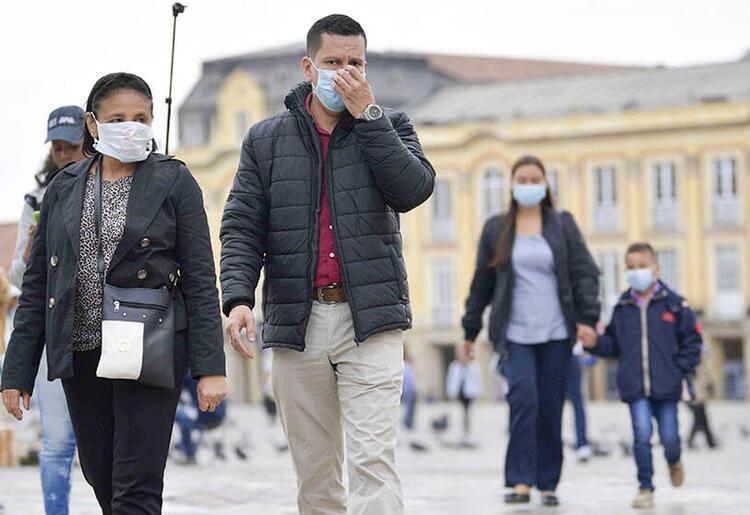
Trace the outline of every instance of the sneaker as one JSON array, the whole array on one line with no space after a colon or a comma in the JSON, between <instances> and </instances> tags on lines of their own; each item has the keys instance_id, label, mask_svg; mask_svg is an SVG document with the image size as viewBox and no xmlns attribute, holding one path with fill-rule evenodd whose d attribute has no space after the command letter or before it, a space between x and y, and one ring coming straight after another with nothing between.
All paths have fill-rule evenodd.
<instances>
[{"instance_id":1,"label":"sneaker","mask_svg":"<svg viewBox=\"0 0 750 515\"><path fill-rule=\"evenodd\" d=\"M592 456L592 450L590 446L586 445L579 447L576 451L578 462L582 463L586 463Z\"/></svg>"},{"instance_id":2,"label":"sneaker","mask_svg":"<svg viewBox=\"0 0 750 515\"><path fill-rule=\"evenodd\" d=\"M648 509L653 507L654 501L654 496L653 491L645 489L640 489L634 499L633 498L632 507L636 509Z\"/></svg>"},{"instance_id":3,"label":"sneaker","mask_svg":"<svg viewBox=\"0 0 750 515\"><path fill-rule=\"evenodd\" d=\"M685 477L685 471L683 466L681 462L674 464L669 464L669 469L671 484L675 487L680 487L684 483Z\"/></svg>"}]
</instances>

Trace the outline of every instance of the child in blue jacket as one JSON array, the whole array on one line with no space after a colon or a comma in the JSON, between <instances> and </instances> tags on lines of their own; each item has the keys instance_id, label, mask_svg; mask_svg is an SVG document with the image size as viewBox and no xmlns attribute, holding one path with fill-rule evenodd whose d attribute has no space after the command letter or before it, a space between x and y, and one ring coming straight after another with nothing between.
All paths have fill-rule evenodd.
<instances>
[{"instance_id":1,"label":"child in blue jacket","mask_svg":"<svg viewBox=\"0 0 750 515\"><path fill-rule=\"evenodd\" d=\"M680 460L681 450L677 414L677 405L681 398L683 380L691 375L699 362L702 344L701 330L694 314L684 299L659 280L660 269L654 249L647 243L638 243L630 246L626 254L626 281L631 288L624 293L615 308L609 325L603 335L597 336L594 330L589 328L582 333L580 338L584 346L594 355L619 358L617 382L622 400L629 405L634 435L634 454L638 471L639 491L633 502L634 508L649 508L653 506L653 468L650 442L653 430L652 419L657 420L660 439L669 467L672 486L681 486L684 481L684 469Z\"/></svg>"}]
</instances>

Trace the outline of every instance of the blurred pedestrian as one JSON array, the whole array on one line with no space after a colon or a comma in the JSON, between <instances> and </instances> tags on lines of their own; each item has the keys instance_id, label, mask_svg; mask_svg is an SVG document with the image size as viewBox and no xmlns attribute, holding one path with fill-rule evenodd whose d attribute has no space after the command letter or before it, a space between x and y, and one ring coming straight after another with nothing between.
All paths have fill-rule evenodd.
<instances>
[{"instance_id":1,"label":"blurred pedestrian","mask_svg":"<svg viewBox=\"0 0 750 515\"><path fill-rule=\"evenodd\" d=\"M693 382L695 391L695 398L688 403L693 415L693 422L688 441L688 447L692 449L695 445L695 439L698 434L703 433L706 439L706 443L710 449L716 448L718 444L709 423L707 404L713 394L714 384L711 372L711 356L709 347L704 344L702 352L700 365L696 369L695 377Z\"/></svg>"},{"instance_id":2,"label":"blurred pedestrian","mask_svg":"<svg viewBox=\"0 0 750 515\"><path fill-rule=\"evenodd\" d=\"M560 478L563 456L561 421L572 348L582 325L594 327L599 315L598 269L571 214L555 211L543 163L536 157L524 156L512 166L512 197L509 211L486 221L480 240L475 271L462 322L465 334L464 353L471 358L474 354L474 342L482 327L483 311L490 304L489 338L496 351L500 353L500 366L509 383L510 435L505 467L505 484L513 490L505 496L505 502L511 504L530 503L530 489L535 486L541 491L543 505L554 506L560 504L555 491Z\"/></svg>"},{"instance_id":3,"label":"blurred pedestrian","mask_svg":"<svg viewBox=\"0 0 750 515\"><path fill-rule=\"evenodd\" d=\"M38 400L42 429L42 443L40 457L40 472L46 515L66 515L69 510L69 498L71 486L71 471L76 449L75 437L62 386L61 380L48 381L48 370L46 364L46 351L43 351L40 368L35 381L36 396ZM48 116L46 142L52 145L41 170L35 174L37 187L25 196L17 233L15 252L10 275L13 285L21 290L23 286L23 280L28 264L42 200L48 185L59 169L70 163L84 159L81 149L84 126L84 112L79 106L69 105L54 109Z\"/></svg>"},{"instance_id":4,"label":"blurred pedestrian","mask_svg":"<svg viewBox=\"0 0 750 515\"><path fill-rule=\"evenodd\" d=\"M700 359L702 337L697 319L685 300L660 280L660 271L655 250L647 243L636 243L629 247L625 255L626 279L630 288L621 296L604 334L598 337L594 330L584 329L580 337L585 347L595 355L619 358L617 380L620 396L629 406L634 436L633 450L638 472L639 490L632 503L634 508L652 508L654 500L653 469L651 441L653 431L652 418L657 420L660 439L668 465L672 486L679 487L684 483L685 472L681 459L681 445L679 433L677 406L682 396L682 381L692 374Z\"/></svg>"},{"instance_id":5,"label":"blurred pedestrian","mask_svg":"<svg viewBox=\"0 0 750 515\"><path fill-rule=\"evenodd\" d=\"M46 345L49 379L62 378L84 476L93 488L104 514L161 513L163 477L176 406L189 361L194 377L199 377L198 394L201 410L215 410L226 392L223 340L208 226L200 189L185 165L169 157L153 153L153 103L150 87L139 77L126 73L112 73L96 81L86 105L83 151L87 158L61 170L45 192L2 376L2 398L7 411L22 420L21 401L28 411L41 354ZM147 335L174 354L174 363L163 363L174 371L152 370L154 363L143 359ZM173 389L156 387L126 377L139 377L144 370L176 385ZM116 365L141 370L134 376L101 371L101 364L113 364L109 353L117 353ZM148 297L148 302L103 304L104 290L123 297ZM121 342L107 353L102 350L103 335L116 333ZM104 311L123 315L123 323L103 324ZM174 333L160 330L161 316L174 321ZM150 321L140 323L141 314Z\"/></svg>"},{"instance_id":6,"label":"blurred pedestrian","mask_svg":"<svg viewBox=\"0 0 750 515\"><path fill-rule=\"evenodd\" d=\"M246 357L252 357L240 330L253 338L255 292L261 269L265 270L263 293L265 347L273 347L273 389L297 474L298 508L301 513L359 513L398 514L403 512L402 486L394 465L403 371L403 333L412 323L398 215L422 204L432 194L435 172L425 157L412 124L404 113L380 107L367 77L366 36L360 24L345 15L330 15L314 23L307 35L307 54L299 63L306 79L286 95L286 111L252 126L242 144L239 167L223 214L221 272L224 311L229 317L227 329L233 348ZM349 499L343 482L344 444L349 473Z\"/></svg>"},{"instance_id":7,"label":"blurred pedestrian","mask_svg":"<svg viewBox=\"0 0 750 515\"><path fill-rule=\"evenodd\" d=\"M570 369L567 381L567 390L566 397L571 402L574 412L574 420L576 439L576 454L579 462L586 463L591 457L593 453L588 441L587 432L587 426L585 405L582 387L585 365L590 356L583 354L582 347L579 342L573 349L573 356L571 360Z\"/></svg>"},{"instance_id":8,"label":"blurred pedestrian","mask_svg":"<svg viewBox=\"0 0 750 515\"><path fill-rule=\"evenodd\" d=\"M474 401L482 396L482 390L481 377L478 364L470 360L466 355L462 354L459 359L452 361L448 369L446 380L446 393L448 398L458 402L462 408L463 422L462 426L463 430L462 441L461 439L460 446L471 448L477 447L475 443L471 441L471 407Z\"/></svg>"}]
</instances>

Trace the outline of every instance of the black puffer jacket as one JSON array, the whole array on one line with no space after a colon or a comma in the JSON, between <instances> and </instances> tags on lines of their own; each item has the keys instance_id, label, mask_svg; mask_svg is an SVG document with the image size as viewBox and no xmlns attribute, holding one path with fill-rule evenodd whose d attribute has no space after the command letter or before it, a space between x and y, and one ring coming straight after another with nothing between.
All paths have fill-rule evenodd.
<instances>
[{"instance_id":1,"label":"black puffer jacket","mask_svg":"<svg viewBox=\"0 0 750 515\"><path fill-rule=\"evenodd\" d=\"M569 212L557 212L546 207L543 212L543 226L542 235L553 252L560 304L568 327L571 344L575 342L577 322L594 327L600 315L599 288L599 270L587 247L575 220ZM512 266L491 268L489 264L492 260L505 215L499 215L489 219L485 224L479 243L475 273L466 303L466 310L462 322L466 340L474 341L482 327L482 316L486 306L491 305L489 325L489 338L497 352L504 356L506 349L506 334L510 318L512 297L515 278Z\"/></svg>"},{"instance_id":2,"label":"black puffer jacket","mask_svg":"<svg viewBox=\"0 0 750 515\"><path fill-rule=\"evenodd\" d=\"M225 208L221 229L221 277L224 313L240 303L252 306L261 268L265 266L263 293L263 342L266 347L286 347L301 351L305 348L304 337L311 306L311 295L317 263L318 230L321 184L321 141L304 104L312 86L307 82L294 87L285 100L287 111L260 122L251 128L242 145L239 168ZM423 153L415 131L405 114L387 109L383 118L372 122L357 120L345 113L331 136L326 163L327 192L339 262L353 318L356 340L360 342L377 333L392 329L411 328L411 316L398 213L411 210L426 200L433 191L435 172Z\"/></svg>"}]
</instances>

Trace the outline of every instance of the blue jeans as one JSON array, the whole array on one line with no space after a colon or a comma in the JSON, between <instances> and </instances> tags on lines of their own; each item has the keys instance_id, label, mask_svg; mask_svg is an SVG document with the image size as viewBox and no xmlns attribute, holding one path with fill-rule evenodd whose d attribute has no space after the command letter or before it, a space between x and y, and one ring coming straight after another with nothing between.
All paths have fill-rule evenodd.
<instances>
[{"instance_id":1,"label":"blue jeans","mask_svg":"<svg viewBox=\"0 0 750 515\"><path fill-rule=\"evenodd\" d=\"M661 443L663 447L666 460L670 465L680 462L681 450L677 413L677 402L659 401L648 398L643 398L629 403L634 435L634 454L638 471L638 478L641 489L655 490L652 482L653 472L653 467L651 447L651 439L653 432L652 418L656 418Z\"/></svg>"},{"instance_id":2,"label":"blue jeans","mask_svg":"<svg viewBox=\"0 0 750 515\"><path fill-rule=\"evenodd\" d=\"M580 448L588 445L586 425L586 416L581 384L582 380L582 369L580 359L576 356L572 356L568 378L567 387L567 397L571 402L574 410L575 418L575 427L577 439L576 447Z\"/></svg>"},{"instance_id":3,"label":"blue jeans","mask_svg":"<svg viewBox=\"0 0 750 515\"><path fill-rule=\"evenodd\" d=\"M42 444L40 456L40 472L45 505L45 511L47 515L67 515L71 485L71 469L76 447L76 441L61 381L57 380L49 382L47 378L46 356L44 354L36 381L35 396L39 404L42 429Z\"/></svg>"},{"instance_id":4,"label":"blue jeans","mask_svg":"<svg viewBox=\"0 0 750 515\"><path fill-rule=\"evenodd\" d=\"M561 435L561 421L571 354L570 343L566 340L534 345L526 345L508 342L508 359L502 365L502 370L507 379L509 388L507 399L510 406L510 438L506 455L505 472L506 486L511 487L521 484L535 486L541 491L555 491L560 478L563 460L563 449Z\"/></svg>"},{"instance_id":5,"label":"blue jeans","mask_svg":"<svg viewBox=\"0 0 750 515\"><path fill-rule=\"evenodd\" d=\"M178 406L175 417L175 421L179 428L181 436L179 446L187 458L195 458L197 453L197 445L193 438L193 432L198 426L198 421L188 413L184 407Z\"/></svg>"}]
</instances>

